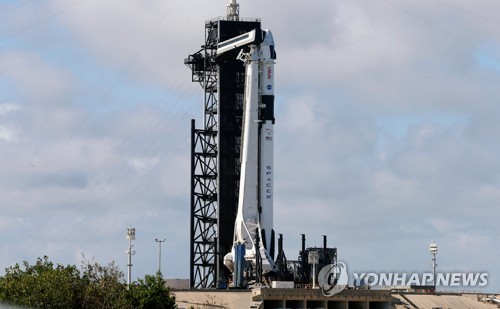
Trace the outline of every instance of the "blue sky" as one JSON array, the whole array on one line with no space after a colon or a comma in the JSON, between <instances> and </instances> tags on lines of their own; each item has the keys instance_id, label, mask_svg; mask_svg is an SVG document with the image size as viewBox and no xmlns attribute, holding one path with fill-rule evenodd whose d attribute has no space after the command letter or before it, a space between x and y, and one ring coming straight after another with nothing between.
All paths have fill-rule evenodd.
<instances>
[{"instance_id":1,"label":"blue sky","mask_svg":"<svg viewBox=\"0 0 500 309\"><path fill-rule=\"evenodd\" d=\"M438 262L441 271L489 271L490 277L489 291L500 290L500 273L497 264L500 253L499 203L500 199L500 109L498 105L500 74L498 20L500 5L487 0L364 1L315 1L313 5L297 0L280 3L240 0L242 16L261 18L264 27L272 30L277 45L276 84L276 171L275 230L284 234L287 257L294 260L300 247L300 233L307 233L308 245L321 246L321 235L329 235L329 243L338 247L339 257L353 271L426 271L430 269L429 242L436 241L439 247ZM204 21L225 14L227 1L142 1L0 1L0 231L7 236L1 244L0 267L46 255L56 262L80 264L83 254L105 264L113 259L125 271L126 230L131 224L137 231L134 277L156 272L157 238L165 238L162 269L169 278L189 277L189 142L190 118L202 118L202 92L200 86L191 82L191 74L182 60L199 49L204 39Z\"/></svg>"}]
</instances>

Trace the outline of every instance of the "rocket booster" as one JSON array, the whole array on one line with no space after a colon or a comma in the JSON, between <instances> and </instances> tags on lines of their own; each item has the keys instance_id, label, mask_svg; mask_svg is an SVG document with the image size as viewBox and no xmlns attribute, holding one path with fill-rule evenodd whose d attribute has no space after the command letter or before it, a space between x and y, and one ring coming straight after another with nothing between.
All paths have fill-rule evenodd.
<instances>
[{"instance_id":1,"label":"rocket booster","mask_svg":"<svg viewBox=\"0 0 500 309\"><path fill-rule=\"evenodd\" d=\"M238 58L246 63L245 92L242 137L240 183L238 206L234 234L234 244L245 244L246 259L255 261L257 253L261 257L263 271L270 271L275 269L274 260L273 200L274 189L273 184L273 176L274 172L273 159L274 99L274 64L276 57L273 37L270 31L266 30L263 34L263 39L259 45L251 45L250 52L246 53L241 51ZM260 239L259 253L255 242L256 238ZM234 247L231 257L235 258ZM227 45L222 43L221 50Z\"/></svg>"},{"instance_id":2,"label":"rocket booster","mask_svg":"<svg viewBox=\"0 0 500 309\"><path fill-rule=\"evenodd\" d=\"M275 243L273 225L273 208L274 188L273 181L274 175L273 154L274 122L275 124L274 111L274 64L276 57L274 46L274 40L271 31L266 29L264 39L260 46L260 57L261 61L260 76L260 132L259 136L260 140L260 156L259 160L260 184L259 188L260 204L260 221L263 244L271 258L274 259L274 245Z\"/></svg>"}]
</instances>

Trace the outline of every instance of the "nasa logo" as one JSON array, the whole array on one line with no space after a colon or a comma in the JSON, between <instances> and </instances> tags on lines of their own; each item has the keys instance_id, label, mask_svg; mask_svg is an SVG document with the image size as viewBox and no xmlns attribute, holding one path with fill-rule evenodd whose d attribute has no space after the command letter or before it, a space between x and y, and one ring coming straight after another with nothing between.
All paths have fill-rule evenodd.
<instances>
[{"instance_id":1,"label":"nasa logo","mask_svg":"<svg viewBox=\"0 0 500 309\"><path fill-rule=\"evenodd\" d=\"M267 90L271 90L272 89L272 85L267 85Z\"/></svg>"},{"instance_id":2,"label":"nasa logo","mask_svg":"<svg viewBox=\"0 0 500 309\"><path fill-rule=\"evenodd\" d=\"M323 295L330 297L340 292L346 288L348 284L347 268L345 264L341 262L335 264L331 264L324 266L321 270L318 275L318 282L321 288Z\"/></svg>"}]
</instances>

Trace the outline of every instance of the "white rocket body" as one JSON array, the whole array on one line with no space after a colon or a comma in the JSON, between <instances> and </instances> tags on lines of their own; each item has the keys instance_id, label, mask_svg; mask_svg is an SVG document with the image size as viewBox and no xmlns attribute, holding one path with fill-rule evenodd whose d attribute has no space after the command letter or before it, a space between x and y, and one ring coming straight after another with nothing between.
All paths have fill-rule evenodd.
<instances>
[{"instance_id":1,"label":"white rocket body","mask_svg":"<svg viewBox=\"0 0 500 309\"><path fill-rule=\"evenodd\" d=\"M274 65L276 57L273 37L270 31L266 29L263 40L259 45L250 45L250 52L246 53L242 50L238 58L245 62L246 71L245 76L244 106L242 132L241 161L239 197L234 233L234 244L245 244L245 260L255 262L258 254L261 258L263 271L270 271L275 270L274 258L273 201L274 196L273 179L274 170L273 161L274 98ZM235 253L233 248L232 252L225 257L225 265L232 270L235 263ZM221 48L227 49L227 44L222 43ZM256 239L259 239L258 253Z\"/></svg>"},{"instance_id":2,"label":"white rocket body","mask_svg":"<svg viewBox=\"0 0 500 309\"><path fill-rule=\"evenodd\" d=\"M270 257L274 259L274 234L273 225L274 173L273 155L274 151L273 143L274 135L274 64L276 57L274 49L274 40L271 32L267 30L263 43L260 46L260 133L259 137L260 141L260 154L259 167L260 171L259 180L260 189L259 193L260 201L260 223L262 235L261 239Z\"/></svg>"}]
</instances>

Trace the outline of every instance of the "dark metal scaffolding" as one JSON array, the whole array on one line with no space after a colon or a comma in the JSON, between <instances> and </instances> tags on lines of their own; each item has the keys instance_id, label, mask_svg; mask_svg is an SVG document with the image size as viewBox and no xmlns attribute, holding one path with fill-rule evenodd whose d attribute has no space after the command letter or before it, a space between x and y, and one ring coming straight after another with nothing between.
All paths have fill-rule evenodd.
<instances>
[{"instance_id":1,"label":"dark metal scaffolding","mask_svg":"<svg viewBox=\"0 0 500 309\"><path fill-rule=\"evenodd\" d=\"M215 278L217 223L217 135L218 131L217 110L218 69L214 61L215 52L217 41L217 35L214 28L207 24L206 31L206 39L202 50L188 57L184 63L192 69L192 81L200 83L204 91L204 129L196 130L194 118L191 125L191 211L190 278L190 288L215 288Z\"/></svg>"},{"instance_id":2,"label":"dark metal scaffolding","mask_svg":"<svg viewBox=\"0 0 500 309\"><path fill-rule=\"evenodd\" d=\"M237 209L240 167L240 150L244 84L244 67L241 61L236 60L237 52L224 59L215 59L217 43L231 38L254 29L260 29L260 20L227 20L221 18L205 22L205 42L201 50L185 58L185 63L192 71L192 81L200 83L204 91L204 110L203 129L197 129L192 119L191 148L191 217L190 276L191 288L216 288L218 283L227 281L229 274L223 264L223 256L232 249L234 223Z\"/></svg>"}]
</instances>

